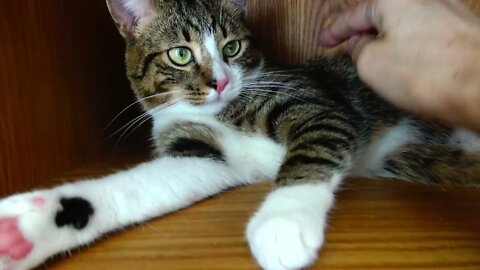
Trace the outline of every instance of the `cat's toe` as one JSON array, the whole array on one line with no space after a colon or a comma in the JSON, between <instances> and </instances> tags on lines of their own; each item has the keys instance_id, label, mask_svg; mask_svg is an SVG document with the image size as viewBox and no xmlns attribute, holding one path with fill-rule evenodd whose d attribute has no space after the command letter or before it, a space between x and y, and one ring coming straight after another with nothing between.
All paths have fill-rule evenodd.
<instances>
[{"instance_id":1,"label":"cat's toe","mask_svg":"<svg viewBox=\"0 0 480 270\"><path fill-rule=\"evenodd\" d=\"M65 198L61 197L55 192L37 192L13 196L0 201L0 270L31 269L44 261L51 256L74 247L77 241L74 232L83 229L88 223L89 218L93 211L91 205L85 200L78 198Z\"/></svg>"},{"instance_id":2,"label":"cat's toe","mask_svg":"<svg viewBox=\"0 0 480 270\"><path fill-rule=\"evenodd\" d=\"M330 185L320 184L307 184L280 188L269 194L259 210L250 221L247 227L247 237L252 253L263 268L269 270L293 270L306 268L315 262L318 252L324 241L324 232L326 224L327 213L333 202L333 195Z\"/></svg>"},{"instance_id":3,"label":"cat's toe","mask_svg":"<svg viewBox=\"0 0 480 270\"><path fill-rule=\"evenodd\" d=\"M292 212L288 213L280 213L270 216L257 215L252 219L247 228L247 236L251 250L258 262L264 269L271 270L286 270L301 269L310 265L314 262L317 256L318 250L323 243L323 229L321 225L309 216L308 212Z\"/></svg>"},{"instance_id":4,"label":"cat's toe","mask_svg":"<svg viewBox=\"0 0 480 270\"><path fill-rule=\"evenodd\" d=\"M13 270L16 269L28 269L34 267L39 261L37 249L42 251L42 241L49 239L48 235L52 233L52 226L48 223L55 211L53 203L55 198L50 194L33 193L13 196L0 201L0 270L7 269ZM48 244L44 244L43 246L48 248Z\"/></svg>"},{"instance_id":5,"label":"cat's toe","mask_svg":"<svg viewBox=\"0 0 480 270\"><path fill-rule=\"evenodd\" d=\"M30 253L33 248L33 244L28 240L24 236L18 226L18 218L0 218L0 254L6 257L9 257L15 260L19 260L24 258Z\"/></svg>"}]
</instances>

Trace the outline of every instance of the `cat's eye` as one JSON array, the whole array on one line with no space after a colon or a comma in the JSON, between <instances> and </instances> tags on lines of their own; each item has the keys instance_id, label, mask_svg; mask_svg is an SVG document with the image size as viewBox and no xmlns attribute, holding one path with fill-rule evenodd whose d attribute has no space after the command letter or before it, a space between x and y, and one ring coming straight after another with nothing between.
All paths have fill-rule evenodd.
<instances>
[{"instance_id":1,"label":"cat's eye","mask_svg":"<svg viewBox=\"0 0 480 270\"><path fill-rule=\"evenodd\" d=\"M173 48L168 51L168 56L171 61L176 65L181 66L185 66L192 62L193 60L193 55L191 50L187 48L183 47L179 47L177 48Z\"/></svg>"},{"instance_id":2,"label":"cat's eye","mask_svg":"<svg viewBox=\"0 0 480 270\"><path fill-rule=\"evenodd\" d=\"M225 57L229 57L229 58L237 56L241 50L241 41L237 40L234 40L226 44L224 48L223 49L223 54Z\"/></svg>"}]
</instances>

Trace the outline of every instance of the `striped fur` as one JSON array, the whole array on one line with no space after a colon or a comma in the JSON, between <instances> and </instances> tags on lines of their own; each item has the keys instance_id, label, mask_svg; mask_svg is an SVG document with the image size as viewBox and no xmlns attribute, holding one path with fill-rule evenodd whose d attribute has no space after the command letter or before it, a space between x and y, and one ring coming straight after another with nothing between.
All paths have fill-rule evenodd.
<instances>
[{"instance_id":1,"label":"striped fur","mask_svg":"<svg viewBox=\"0 0 480 270\"><path fill-rule=\"evenodd\" d=\"M243 21L243 10L236 0L155 0L153 10L156 16L137 17L140 27L129 35L124 33L127 43L127 74L135 94L153 119L153 140L158 157L200 158L210 160L234 169L232 173L240 171L249 172L253 164L268 164L268 172L253 173L259 175L274 175L275 190L268 196L247 227L247 236L252 252L261 266L266 269L299 269L312 264L323 241L323 232L326 222L326 216L333 203L333 194L344 178L351 176L400 178L408 181L439 185L480 185L480 150L480 139L474 134L419 119L393 107L381 99L360 81L351 62L344 58L332 59L319 58L299 66L287 68L264 67L264 61ZM169 50L180 47L189 48L195 60L184 66L177 66L168 56ZM228 58L222 51L225 45L237 39L242 47L237 55ZM222 76L228 79L226 88L219 91L217 81ZM108 0L119 3L128 0ZM201 173L215 175L215 171ZM115 19L123 16L112 14Z\"/></svg>"},{"instance_id":2,"label":"striped fur","mask_svg":"<svg viewBox=\"0 0 480 270\"><path fill-rule=\"evenodd\" d=\"M288 68L264 67L262 56L255 47L250 32L244 24L242 8L233 0L156 0L154 11L156 15L135 37L127 38L127 73L137 97L154 118L163 122L168 118L164 112L170 110L182 115L203 114L212 115L225 126L247 134L266 136L286 147L287 153L276 182L280 186L303 182L317 181L319 177L327 180L336 172L375 177L388 175L414 181L449 184L475 182L479 179L470 179L459 181L438 169L438 161L433 168L423 168L432 171L427 175L401 172L399 165L392 171L392 161L386 156L410 145L423 144L428 147L446 144L451 140L453 129L438 124L420 120L387 104L361 83L351 62L345 59L315 59L304 65ZM221 150L215 141L216 131L207 126L197 125L188 117L180 123L171 124L165 129L155 129L153 133L157 155L183 155L178 151L183 149L185 157L194 154L221 159ZM166 52L176 46L190 47L196 61L186 67L177 67L167 59ZM215 70L218 66L231 78L224 94L216 98L215 89L208 83L215 79ZM218 59L224 45L232 40L241 40L242 46L240 54L233 58ZM387 147L380 145L393 130L401 130L402 137ZM464 169L461 164L452 164L450 159L444 162L446 167ZM396 154L396 163L398 158L407 156ZM389 175L383 170L386 165ZM179 148L182 141L186 146ZM412 157L414 150L407 157Z\"/></svg>"},{"instance_id":3,"label":"striped fur","mask_svg":"<svg viewBox=\"0 0 480 270\"><path fill-rule=\"evenodd\" d=\"M130 169L93 180L80 181L46 189L16 195L0 200L0 254L0 269L31 269L53 255L86 245L108 233L176 211L229 188L271 179L275 186L246 226L246 236L252 253L262 268L269 270L289 270L304 269L314 262L323 243L328 213L334 203L334 193L345 178L352 175L374 177L401 178L408 181L447 186L480 184L480 136L467 130L451 128L418 119L387 104L360 82L350 61L343 59L316 59L304 65L288 68L264 67L263 60L243 22L243 0L106 0L112 15L127 44L127 75L140 102L154 121L152 131L156 158ZM188 57L186 63L172 60L172 48L179 58Z\"/></svg>"}]
</instances>

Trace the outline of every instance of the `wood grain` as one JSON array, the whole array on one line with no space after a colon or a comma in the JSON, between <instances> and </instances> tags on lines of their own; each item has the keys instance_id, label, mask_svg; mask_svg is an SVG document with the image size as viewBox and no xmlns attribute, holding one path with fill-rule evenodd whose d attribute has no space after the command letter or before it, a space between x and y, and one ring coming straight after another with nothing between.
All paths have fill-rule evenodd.
<instances>
[{"instance_id":1,"label":"wood grain","mask_svg":"<svg viewBox=\"0 0 480 270\"><path fill-rule=\"evenodd\" d=\"M249 0L248 5L248 20L258 42L266 54L270 62L277 64L292 64L301 63L310 58L324 54L334 54L342 52L342 47L331 50L327 50L320 45L319 40L320 31L341 11L363 0L278 0L274 1L254 0ZM472 10L480 15L480 1L476 0L465 0Z\"/></svg>"},{"instance_id":2,"label":"wood grain","mask_svg":"<svg viewBox=\"0 0 480 270\"><path fill-rule=\"evenodd\" d=\"M476 0L463 0L471 10L472 10L478 15L480 15L480 1Z\"/></svg>"},{"instance_id":3,"label":"wood grain","mask_svg":"<svg viewBox=\"0 0 480 270\"><path fill-rule=\"evenodd\" d=\"M16 0L0 2L0 8L4 11L0 19L0 195L41 185L47 186L67 180L104 174L140 161L145 157L110 151L110 143L104 143L101 131L105 125L131 98L123 71L123 55L122 42L111 23L103 1ZM480 269L480 195L477 189L460 189L448 191L389 181L352 180L339 192L336 206L331 216L326 244L314 269ZM90 248L77 252L69 259L49 263L42 268L58 269L258 269L250 256L243 234L245 222L269 190L269 185L257 185L234 190L185 210L114 235ZM261 43L275 63L298 62L325 51L317 45L318 33L332 12L339 11L344 3L338 0L249 0L249 18ZM54 182L50 179L73 167L80 167ZM80 166L96 155L107 156L86 166ZM480 1L470 0L470 6L480 12Z\"/></svg>"},{"instance_id":4,"label":"wood grain","mask_svg":"<svg viewBox=\"0 0 480 270\"><path fill-rule=\"evenodd\" d=\"M0 9L4 11L0 18L0 195L34 187L41 181L53 178L83 163L88 159L109 149L110 141L104 142L110 130L102 134L103 127L132 99L129 88L123 69L123 43L110 19L104 1L22 0L0 1Z\"/></svg>"},{"instance_id":5,"label":"wood grain","mask_svg":"<svg viewBox=\"0 0 480 270\"><path fill-rule=\"evenodd\" d=\"M367 270L411 269L468 270L480 269L480 190L467 188L451 190L445 190L393 181L356 180L351 179L338 194L336 205L330 217L326 245L319 255L319 261L313 269L339 270L344 269ZM63 270L86 269L108 270L113 269L226 270L233 269L243 270L258 269L250 255L244 236L245 223L270 189L268 183L236 189L200 203L192 207L114 235L74 254L69 258L48 263L42 268ZM145 159L140 155L115 155L93 163L68 175L62 180L101 174Z\"/></svg>"},{"instance_id":6,"label":"wood grain","mask_svg":"<svg viewBox=\"0 0 480 270\"><path fill-rule=\"evenodd\" d=\"M81 3L74 1L50 0L18 0L14 1L0 1L0 9L7 11L0 18L0 120L0 195L35 187L39 181L47 180L83 163L93 156L105 154L116 140L104 141L116 128L132 119L132 114L125 114L107 133L102 133L103 128L120 110L133 101L123 70L123 43L111 21L103 1L89 0ZM339 11L358 0L279 0L273 1L249 0L249 19L259 40L273 63L294 63L326 52L318 45L318 34L326 22ZM480 1L470 0L468 5L480 12ZM145 138L141 132L138 138Z\"/></svg>"}]
</instances>

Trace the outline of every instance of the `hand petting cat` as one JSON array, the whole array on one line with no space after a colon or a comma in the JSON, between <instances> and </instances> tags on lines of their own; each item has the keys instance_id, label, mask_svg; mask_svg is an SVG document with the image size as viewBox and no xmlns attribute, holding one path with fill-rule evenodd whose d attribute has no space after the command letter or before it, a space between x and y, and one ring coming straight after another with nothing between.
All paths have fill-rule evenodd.
<instances>
[{"instance_id":1,"label":"hand petting cat","mask_svg":"<svg viewBox=\"0 0 480 270\"><path fill-rule=\"evenodd\" d=\"M270 66L257 47L244 21L245 2L237 0L107 0L108 9L126 44L126 71L134 93L152 123L153 159L132 168L99 178L73 182L47 189L41 189L0 199L0 269L24 270L34 268L52 256L94 243L105 235L177 211L234 187L268 181L274 186L246 225L246 237L251 253L261 268L268 270L289 270L304 269L314 264L324 243L329 213L335 202L335 192L349 176L402 179L411 182L445 186L480 185L480 136L472 132L426 121L396 108L379 97L358 79L353 61L343 58L331 59L321 58L290 68ZM434 112L434 106L421 105L431 96L432 87L439 92L436 99L449 98L450 84L472 83L474 76L466 71L479 48L474 27L479 22L465 10L451 1L404 1L390 1L395 10L408 12L406 3L428 3L448 21L429 31L415 30L401 26L393 36L387 31L398 26L371 15L388 8L375 1L367 2L339 18L323 35L323 42L333 45L356 34L358 30L387 29L385 38L368 43L370 36L358 35L350 40L363 78L377 89L398 90L389 94L403 94L405 89L421 90L423 94L414 105L425 106L428 112ZM435 17L419 5L417 9L408 8L417 22L435 21ZM420 54L429 34L437 40L438 49L428 47L429 53ZM397 46L397 39L407 52L415 56L385 49ZM472 90L464 84L458 93L474 95ZM456 80L452 79L451 69L459 71ZM445 37L441 34L443 29L452 29ZM382 70L386 81L376 78ZM466 44L453 42L460 36ZM361 27L348 27L359 21ZM447 9L448 2L456 10Z\"/></svg>"},{"instance_id":2,"label":"hand petting cat","mask_svg":"<svg viewBox=\"0 0 480 270\"><path fill-rule=\"evenodd\" d=\"M480 19L459 1L441 0L426 0L422 1L410 0L397 1L393 0L366 0L346 11L324 30L321 36L321 42L326 46L334 46L347 40L349 50L356 63L360 77L383 97L398 106L423 116L443 121L450 124L463 126L480 131L480 63Z\"/></svg>"}]
</instances>

